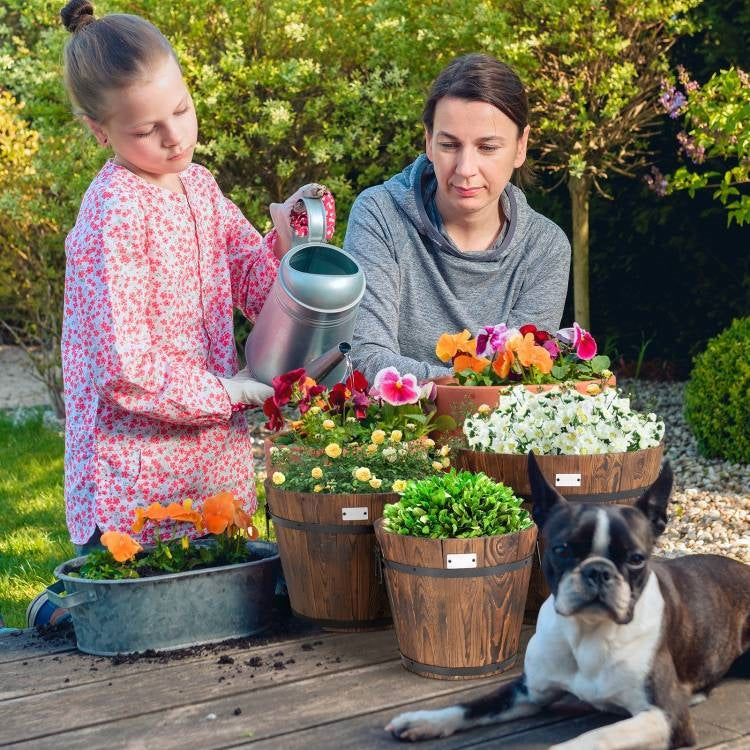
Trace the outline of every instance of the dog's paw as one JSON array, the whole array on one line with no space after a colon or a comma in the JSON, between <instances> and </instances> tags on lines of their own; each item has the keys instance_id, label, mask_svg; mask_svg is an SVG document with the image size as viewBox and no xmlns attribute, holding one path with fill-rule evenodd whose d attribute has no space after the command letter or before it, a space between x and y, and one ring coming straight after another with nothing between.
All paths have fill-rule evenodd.
<instances>
[{"instance_id":1,"label":"dog's paw","mask_svg":"<svg viewBox=\"0 0 750 750\"><path fill-rule=\"evenodd\" d=\"M394 718L386 725L385 729L398 739L408 741L415 741L448 736L462 727L464 723L464 709L458 706L448 708L428 711L427 710L404 713Z\"/></svg>"}]
</instances>

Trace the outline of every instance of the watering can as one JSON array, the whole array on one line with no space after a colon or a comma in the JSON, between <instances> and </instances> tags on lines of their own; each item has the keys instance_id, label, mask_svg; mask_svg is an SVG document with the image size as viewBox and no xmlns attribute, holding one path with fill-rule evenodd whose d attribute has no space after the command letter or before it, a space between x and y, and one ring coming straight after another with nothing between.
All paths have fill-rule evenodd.
<instances>
[{"instance_id":1,"label":"watering can","mask_svg":"<svg viewBox=\"0 0 750 750\"><path fill-rule=\"evenodd\" d=\"M304 197L303 201L307 215L308 231L306 237L295 237L291 248L282 258L277 277L248 337L245 350L248 369L254 378L269 385L275 377L296 368L305 367L311 376L318 375L319 382L329 386L343 379L346 365L344 358L349 351L358 307L365 290L365 275L357 261L346 251L325 242L326 220L322 199Z\"/></svg>"}]
</instances>

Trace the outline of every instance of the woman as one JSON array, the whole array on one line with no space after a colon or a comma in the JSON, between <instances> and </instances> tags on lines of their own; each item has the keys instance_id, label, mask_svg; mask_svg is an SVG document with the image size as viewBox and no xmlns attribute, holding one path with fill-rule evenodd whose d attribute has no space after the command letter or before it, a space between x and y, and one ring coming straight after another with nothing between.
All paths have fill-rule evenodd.
<instances>
[{"instance_id":1,"label":"woman","mask_svg":"<svg viewBox=\"0 0 750 750\"><path fill-rule=\"evenodd\" d=\"M450 370L435 357L434 346L440 334L502 323L515 328L530 322L547 331L559 328L566 294L570 260L570 245L562 229L529 207L523 191L509 182L515 171L522 183L528 168L525 164L529 133L527 96L513 69L489 56L471 53L455 60L443 70L433 84L423 114L426 151L400 174L360 195L352 208L344 246L360 262L366 274L367 290L359 310L352 351L355 364L370 380L378 370L391 365L424 379L448 374Z\"/></svg>"}]
</instances>

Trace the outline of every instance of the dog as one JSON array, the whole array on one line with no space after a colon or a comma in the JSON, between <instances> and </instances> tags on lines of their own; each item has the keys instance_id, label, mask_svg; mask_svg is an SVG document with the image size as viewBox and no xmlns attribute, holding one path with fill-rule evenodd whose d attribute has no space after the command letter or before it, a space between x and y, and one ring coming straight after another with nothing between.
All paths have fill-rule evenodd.
<instances>
[{"instance_id":1,"label":"dog","mask_svg":"<svg viewBox=\"0 0 750 750\"><path fill-rule=\"evenodd\" d=\"M547 481L531 453L527 460L533 501L532 514L546 543L542 566L552 594L540 608L536 630L526 650L523 675L484 698L438 710L406 712L392 719L385 729L401 740L413 741L444 736L473 727L530 716L570 694L600 710L627 714L627 718L554 746L553 750L666 750L696 743L688 706L701 701L737 659L750 650L750 566L718 555L694 555L668 560L651 558L652 545L665 528L673 478L669 462L664 463L658 477L632 507L568 503Z\"/></svg>"}]
</instances>

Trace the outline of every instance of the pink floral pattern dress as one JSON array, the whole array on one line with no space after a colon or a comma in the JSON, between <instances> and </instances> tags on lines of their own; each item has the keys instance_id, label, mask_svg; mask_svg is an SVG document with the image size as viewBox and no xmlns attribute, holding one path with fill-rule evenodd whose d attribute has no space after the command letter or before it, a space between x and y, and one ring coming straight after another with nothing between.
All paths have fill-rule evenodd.
<instances>
[{"instance_id":1,"label":"pink floral pattern dress","mask_svg":"<svg viewBox=\"0 0 750 750\"><path fill-rule=\"evenodd\" d=\"M221 190L208 170L192 163L180 176L186 194L176 194L147 182L124 168L108 161L87 190L75 225L66 240L66 272L62 350L66 408L65 493L67 522L73 544L85 544L97 528L126 532L146 543L153 540L148 526L138 536L131 529L137 507L192 498L199 509L204 498L221 491L233 491L249 513L256 510L251 439L243 412L232 412L230 401L217 376L230 377L240 369L233 338L233 307L238 307L252 321L259 312L275 279L278 263L273 251L275 231L263 238ZM335 221L333 199L326 193L329 237Z\"/></svg>"}]
</instances>

